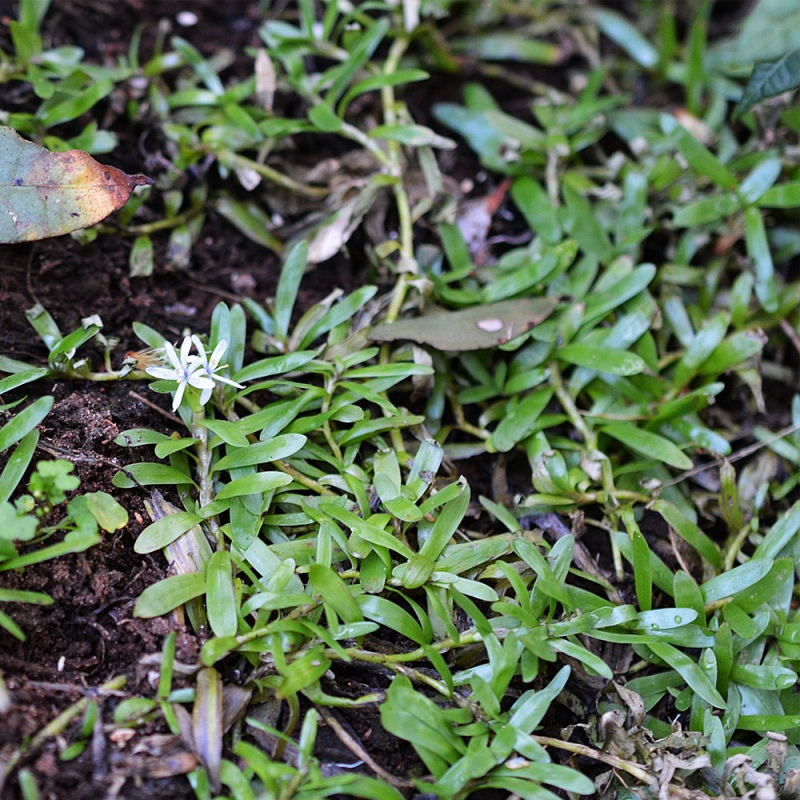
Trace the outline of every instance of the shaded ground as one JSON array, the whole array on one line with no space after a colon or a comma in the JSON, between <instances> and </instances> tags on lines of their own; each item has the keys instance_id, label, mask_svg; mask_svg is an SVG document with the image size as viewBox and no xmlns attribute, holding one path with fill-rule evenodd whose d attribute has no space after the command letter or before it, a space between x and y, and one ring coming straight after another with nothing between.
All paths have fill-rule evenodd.
<instances>
[{"instance_id":1,"label":"shaded ground","mask_svg":"<svg viewBox=\"0 0 800 800\"><path fill-rule=\"evenodd\" d=\"M38 732L65 708L109 679L125 674L130 694L150 694L147 669L139 664L143 656L159 652L170 625L166 619L142 620L132 618L133 603L144 588L166 575L163 557L135 555L133 543L148 521L140 494L115 490L110 480L120 464L141 456L112 443L117 433L131 427L149 427L170 432L177 428L168 419L168 405L144 385L56 382L51 388L57 402L42 426L38 458L62 457L71 460L82 482L81 491L111 491L130 513L130 525L119 534L105 535L102 543L86 552L29 568L22 575L0 574L0 586L46 592L56 600L50 608L16 604L12 614L28 636L24 643L0 631L0 666L15 704L0 726L0 754ZM260 302L275 291L277 263L275 257L229 228L211 221L191 273L160 273L148 279L128 279L127 245L109 236L83 247L66 238L15 247L0 247L0 353L32 363L45 363L46 350L24 317L24 310L40 302L66 332L78 326L82 317L97 313L105 323L104 334L122 339L114 358L121 361L126 351L142 346L132 333L132 321L138 320L177 340L185 328L206 332L212 309L221 298L230 300L246 275L247 294ZM132 752L132 746L84 754L74 762L60 763L52 739L28 759L45 797L98 798L101 791L111 791L123 776L148 774L147 757ZM339 266L317 271L312 289L298 299L301 308L318 300L336 286L352 287L357 279L343 259ZM183 778L146 781L138 790L129 780L120 796L127 798L193 796ZM177 659L185 663L195 661L199 644L192 635L179 636Z\"/></svg>"},{"instance_id":2,"label":"shaded ground","mask_svg":"<svg viewBox=\"0 0 800 800\"><path fill-rule=\"evenodd\" d=\"M27 569L22 575L0 573L1 586L46 592L56 601L52 607L14 606L13 615L29 637L24 644L0 631L0 665L15 705L0 723L0 757L5 757L81 697L96 697L103 721L110 721L118 694L96 695L95 688L121 674L127 678L126 695L153 695L153 677L141 659L159 652L171 625L167 619L141 620L132 618L133 603L143 589L166 575L163 557L135 555L132 544L148 520L140 493L114 490L110 480L120 464L142 455L116 446L112 439L127 427L147 427L173 432L166 398L149 393L145 385L58 382L51 388L57 404L42 426L40 458L63 457L73 462L82 482L81 491L110 491L130 511L130 526L86 552ZM24 310L40 302L65 332L76 328L84 316L99 315L104 323L103 334L121 339L114 356L117 366L127 351L142 346L131 331L134 320L150 326L175 341L187 330L206 331L216 302L248 296L260 302L274 294L279 260L210 214L190 272L167 272L163 269L165 238L156 243L156 275L132 280L128 275L129 243L108 235L82 247L68 237L30 245L0 248L0 353L32 363L44 363L47 351L24 317ZM138 729L132 739L112 741L98 733L82 755L70 762L59 761L59 740L50 738L31 751L22 764L32 770L44 798L179 798L195 796L179 773L193 767L191 757L177 740L163 737L164 727ZM239 49L256 43L257 4L248 2L194 3L131 1L116 4L86 0L57 4L44 32L56 44L77 44L98 61L127 50L129 34L136 23L145 20L144 52L159 17L173 18L189 4L198 15L198 25L177 32L207 54L217 47L223 30L226 45ZM373 711L363 710L336 718L351 729L381 766L400 776L413 767L411 748L384 734ZM320 267L300 292L298 313L336 288L352 290L367 278L360 266L344 256ZM385 685L386 676L364 669L336 668L337 692L355 697ZM318 755L345 768L356 763L328 728L321 728ZM134 133L118 130L128 145L113 162L131 172L145 171ZM491 470L477 458L468 476L477 493L492 495ZM201 641L183 631L178 635L177 661L194 663ZM592 707L600 686L586 683L586 696L565 698L581 720ZM0 106L21 101L10 87L0 86ZM440 99L453 100L453 83L442 85ZM625 658L621 652L602 652L609 664ZM16 800L16 781L1 796ZM446 173L458 176L457 164L448 164ZM513 491L518 477L507 476ZM0 16L9 13L0 0Z\"/></svg>"},{"instance_id":3,"label":"shaded ground","mask_svg":"<svg viewBox=\"0 0 800 800\"><path fill-rule=\"evenodd\" d=\"M140 659L159 652L170 625L166 619L142 620L132 618L133 604L142 590L167 574L163 557L135 555L132 544L148 520L141 495L115 490L110 481L119 464L140 457L113 444L114 436L129 427L150 427L169 432L176 428L167 417L168 404L141 385L56 382L50 389L57 402L42 426L38 458L68 458L82 480L81 491L111 491L130 513L130 525L87 552L29 568L22 574L0 574L0 586L46 592L56 601L49 607L14 604L13 615L28 637L24 643L0 631L0 665L14 704L0 724L0 760L5 758L83 696L98 699L101 721L109 722L118 696L97 694L95 688L119 675L127 678L126 695L152 694L151 676ZM149 325L175 341L186 330L207 331L212 310L219 301L248 296L262 302L275 291L278 259L212 215L207 220L201 244L195 250L191 272L167 272L157 267L155 276L131 280L128 276L129 243L109 235L82 247L68 237L15 247L0 245L0 353L33 364L46 363L46 350L23 313L39 302L65 333L76 328L83 317L98 314L104 322L103 334L121 339L113 357L117 367L128 350L143 347L131 330L134 320ZM178 741L160 738L164 726L137 730L134 739L114 742L99 734L81 756L70 762L59 761L59 743L50 738L30 752L21 764L32 770L43 797L82 799L119 796L126 798L177 798L195 796L183 777L168 777L193 768L193 760ZM145 54L159 18L173 18L187 4L134 2L123 3L55 3L45 25L45 34L54 45L77 44L95 61L126 51L132 27L148 17L143 46ZM241 48L254 42L255 28L247 10L257 11L257 3L192 3L200 22L190 29L177 31L206 52L218 46L220 29L226 31L225 45ZM302 288L297 307L302 311L336 287L351 289L360 282L351 263L344 258L318 271L309 289ZM133 171L144 171L133 132L118 129L124 163L116 156L105 159ZM176 660L192 664L200 646L195 636L179 633ZM7 109L25 101L14 86L0 86L0 106ZM0 794L10 800L18 793L15 778ZM162 263L166 237L156 243L156 265ZM0 2L0 18L16 12ZM99 350L91 355L96 364L103 360Z\"/></svg>"}]
</instances>

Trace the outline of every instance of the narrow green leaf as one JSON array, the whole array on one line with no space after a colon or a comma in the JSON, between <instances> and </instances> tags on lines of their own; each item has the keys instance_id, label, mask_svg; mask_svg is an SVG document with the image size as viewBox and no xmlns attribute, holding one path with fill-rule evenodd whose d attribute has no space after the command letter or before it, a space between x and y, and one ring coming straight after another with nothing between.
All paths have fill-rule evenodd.
<instances>
[{"instance_id":1,"label":"narrow green leaf","mask_svg":"<svg viewBox=\"0 0 800 800\"><path fill-rule=\"evenodd\" d=\"M364 616L358 604L346 584L332 569L319 564L312 564L309 569L309 579L314 589L323 599L325 603L331 606L344 623L363 622Z\"/></svg>"},{"instance_id":2,"label":"narrow green leaf","mask_svg":"<svg viewBox=\"0 0 800 800\"><path fill-rule=\"evenodd\" d=\"M237 632L238 620L235 591L232 570L232 560L229 553L225 551L216 551L209 560L206 569L206 597L208 620L214 634L219 637L234 636Z\"/></svg>"},{"instance_id":3,"label":"narrow green leaf","mask_svg":"<svg viewBox=\"0 0 800 800\"><path fill-rule=\"evenodd\" d=\"M281 472L271 471L273 472L260 472L234 479L216 493L215 499L220 500L253 494L263 494L287 485L292 481L291 477Z\"/></svg>"},{"instance_id":4,"label":"narrow green leaf","mask_svg":"<svg viewBox=\"0 0 800 800\"><path fill-rule=\"evenodd\" d=\"M568 363L587 368L595 371L624 376L639 374L647 369L645 362L641 357L634 353L625 351L579 343L559 347L556 352L558 358Z\"/></svg>"},{"instance_id":5,"label":"narrow green leaf","mask_svg":"<svg viewBox=\"0 0 800 800\"><path fill-rule=\"evenodd\" d=\"M428 644L431 640L425 636L419 623L403 608L386 598L375 595L362 595L357 598L357 603L361 611L366 618L374 621L402 635L420 645Z\"/></svg>"},{"instance_id":6,"label":"narrow green leaf","mask_svg":"<svg viewBox=\"0 0 800 800\"><path fill-rule=\"evenodd\" d=\"M722 697L699 665L688 656L670 644L652 642L647 645L652 652L676 671L697 694L705 701L716 708L725 709L727 705Z\"/></svg>"},{"instance_id":7,"label":"narrow green leaf","mask_svg":"<svg viewBox=\"0 0 800 800\"><path fill-rule=\"evenodd\" d=\"M300 241L289 250L285 257L276 293L274 318L276 335L281 339L285 339L288 335L291 317L300 283L302 279L308 256L308 242Z\"/></svg>"},{"instance_id":8,"label":"narrow green leaf","mask_svg":"<svg viewBox=\"0 0 800 800\"><path fill-rule=\"evenodd\" d=\"M247 447L234 449L214 465L212 471L215 472L268 463L293 455L305 445L308 437L298 434L285 434L272 438L271 440L252 444Z\"/></svg>"},{"instance_id":9,"label":"narrow green leaf","mask_svg":"<svg viewBox=\"0 0 800 800\"><path fill-rule=\"evenodd\" d=\"M145 486L153 485L157 486L193 484L193 480L185 472L166 464L140 462L135 464L129 465L115 474L112 483L119 488L133 488L138 485Z\"/></svg>"},{"instance_id":10,"label":"narrow green leaf","mask_svg":"<svg viewBox=\"0 0 800 800\"><path fill-rule=\"evenodd\" d=\"M50 396L44 396L36 400L16 415L0 429L0 453L19 441L33 430L47 415L53 406L54 398Z\"/></svg>"},{"instance_id":11,"label":"narrow green leaf","mask_svg":"<svg viewBox=\"0 0 800 800\"><path fill-rule=\"evenodd\" d=\"M135 616L146 618L156 617L168 613L192 599L203 595L206 590L206 581L204 572L195 572L169 577L153 585L146 588L139 598L134 608Z\"/></svg>"},{"instance_id":12,"label":"narrow green leaf","mask_svg":"<svg viewBox=\"0 0 800 800\"><path fill-rule=\"evenodd\" d=\"M603 426L602 431L623 444L633 451L682 470L692 469L693 463L677 446L667 439L659 435L627 423L609 423Z\"/></svg>"},{"instance_id":13,"label":"narrow green leaf","mask_svg":"<svg viewBox=\"0 0 800 800\"><path fill-rule=\"evenodd\" d=\"M760 210L755 207L750 207L745 210L745 238L748 254L753 262L756 280L755 287L756 294L765 311L772 312L777 311L779 304L779 295L770 248L767 238L763 220Z\"/></svg>"}]
</instances>

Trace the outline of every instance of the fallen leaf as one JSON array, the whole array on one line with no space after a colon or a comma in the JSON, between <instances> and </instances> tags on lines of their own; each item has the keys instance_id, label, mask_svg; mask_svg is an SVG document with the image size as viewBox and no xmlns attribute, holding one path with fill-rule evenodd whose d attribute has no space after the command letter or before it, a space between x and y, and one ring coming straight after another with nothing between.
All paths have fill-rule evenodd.
<instances>
[{"instance_id":1,"label":"fallen leaf","mask_svg":"<svg viewBox=\"0 0 800 800\"><path fill-rule=\"evenodd\" d=\"M550 315L559 303L559 297L542 297L538 298L522 298L491 304L480 305L457 311L437 311L412 319L378 325L368 335L374 341L387 341L406 340L429 345L440 350L456 352L488 348L503 344L523 334L540 323Z\"/></svg>"},{"instance_id":2,"label":"fallen leaf","mask_svg":"<svg viewBox=\"0 0 800 800\"><path fill-rule=\"evenodd\" d=\"M151 184L153 180L143 175L129 175L113 167L100 164L85 152L77 150L53 153L19 136L13 129L0 126L0 243L24 242L62 235L95 224L126 204L134 187Z\"/></svg>"}]
</instances>

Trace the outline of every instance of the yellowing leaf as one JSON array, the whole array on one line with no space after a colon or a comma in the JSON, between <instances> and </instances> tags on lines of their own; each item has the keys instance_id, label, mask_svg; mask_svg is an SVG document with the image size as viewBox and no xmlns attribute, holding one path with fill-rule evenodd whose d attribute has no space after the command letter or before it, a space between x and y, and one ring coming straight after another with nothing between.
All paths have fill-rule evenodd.
<instances>
[{"instance_id":1,"label":"yellowing leaf","mask_svg":"<svg viewBox=\"0 0 800 800\"><path fill-rule=\"evenodd\" d=\"M151 184L152 180L142 175L128 175L113 167L101 165L85 152L76 150L56 154L22 138L11 128L0 126L0 243L15 243L62 235L95 224L125 204L135 186Z\"/></svg>"}]
</instances>

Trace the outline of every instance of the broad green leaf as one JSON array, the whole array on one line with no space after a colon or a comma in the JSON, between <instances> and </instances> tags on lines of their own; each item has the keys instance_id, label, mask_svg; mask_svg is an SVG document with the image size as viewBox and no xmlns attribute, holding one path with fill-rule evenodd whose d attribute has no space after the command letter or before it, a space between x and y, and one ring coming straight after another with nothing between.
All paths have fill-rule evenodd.
<instances>
[{"instance_id":1,"label":"broad green leaf","mask_svg":"<svg viewBox=\"0 0 800 800\"><path fill-rule=\"evenodd\" d=\"M530 393L518 402L510 401L505 414L490 438L491 446L499 452L508 452L531 433L537 424L540 414L544 411L552 396L552 390L549 386Z\"/></svg>"},{"instance_id":2,"label":"broad green leaf","mask_svg":"<svg viewBox=\"0 0 800 800\"><path fill-rule=\"evenodd\" d=\"M279 255L281 254L283 247L280 241L270 231L272 223L261 207L254 203L236 200L226 194L222 194L213 201L213 208L248 238Z\"/></svg>"},{"instance_id":3,"label":"broad green leaf","mask_svg":"<svg viewBox=\"0 0 800 800\"><path fill-rule=\"evenodd\" d=\"M419 318L378 325L370 333L370 338L376 341L388 341L407 340L429 345L440 350L460 352L493 347L516 338L540 323L552 313L558 304L558 298L541 297L537 298L524 298L492 304L475 306L459 311L441 311L427 314Z\"/></svg>"},{"instance_id":4,"label":"broad green leaf","mask_svg":"<svg viewBox=\"0 0 800 800\"><path fill-rule=\"evenodd\" d=\"M433 527L420 550L420 555L435 560L440 556L463 519L469 504L470 496L470 490L464 479L460 479L462 483L461 491L458 496L447 502L443 507Z\"/></svg>"},{"instance_id":5,"label":"broad green leaf","mask_svg":"<svg viewBox=\"0 0 800 800\"><path fill-rule=\"evenodd\" d=\"M45 368L30 368L7 376L6 378L0 379L0 394L4 393L37 380L48 375L49 370ZM0 372L4 372L9 371L4 369L0 366Z\"/></svg>"},{"instance_id":6,"label":"broad green leaf","mask_svg":"<svg viewBox=\"0 0 800 800\"><path fill-rule=\"evenodd\" d=\"M341 114L355 97L368 92L379 90L385 87L401 85L428 79L430 74L420 69L402 69L389 73L383 73L366 78L353 85L347 92L339 103L339 110Z\"/></svg>"},{"instance_id":7,"label":"broad green leaf","mask_svg":"<svg viewBox=\"0 0 800 800\"><path fill-rule=\"evenodd\" d=\"M0 242L9 243L35 240L60 235L95 224L126 203L134 187L153 183L150 179L140 175L128 175L113 167L101 165L84 152L75 150L62 153L53 153L21 138L12 128L0 127Z\"/></svg>"},{"instance_id":8,"label":"broad green leaf","mask_svg":"<svg viewBox=\"0 0 800 800\"><path fill-rule=\"evenodd\" d=\"M483 300L487 303L492 303L525 293L543 281L552 273L560 274L573 262L578 252L578 243L573 240L568 240L558 244L542 257L500 276L485 286L482 292Z\"/></svg>"},{"instance_id":9,"label":"broad green leaf","mask_svg":"<svg viewBox=\"0 0 800 800\"><path fill-rule=\"evenodd\" d=\"M769 157L760 162L741 182L739 192L746 202L751 204L757 203L764 194L770 189L781 174L782 166L780 159L776 157ZM800 84L800 74L797 80Z\"/></svg>"},{"instance_id":10,"label":"broad green leaf","mask_svg":"<svg viewBox=\"0 0 800 800\"><path fill-rule=\"evenodd\" d=\"M194 484L193 480L185 472L166 464L140 462L126 467L115 474L112 483L119 488L133 488L138 485L147 486Z\"/></svg>"},{"instance_id":11,"label":"broad green leaf","mask_svg":"<svg viewBox=\"0 0 800 800\"><path fill-rule=\"evenodd\" d=\"M594 209L588 199L569 185L565 184L562 189L568 212L569 225L568 229L573 238L577 240L584 252L596 257L600 261L606 263L613 257L613 248L607 232L603 227Z\"/></svg>"},{"instance_id":12,"label":"broad green leaf","mask_svg":"<svg viewBox=\"0 0 800 800\"><path fill-rule=\"evenodd\" d=\"M149 235L140 235L135 238L130 252L128 261L129 273L131 277L148 277L153 274L154 266L154 249L152 239Z\"/></svg>"},{"instance_id":13,"label":"broad green leaf","mask_svg":"<svg viewBox=\"0 0 800 800\"><path fill-rule=\"evenodd\" d=\"M323 132L330 133L334 133L339 131L343 124L343 120L336 114L331 105L323 102L312 106L308 113L308 118L316 128Z\"/></svg>"},{"instance_id":14,"label":"broad green leaf","mask_svg":"<svg viewBox=\"0 0 800 800\"><path fill-rule=\"evenodd\" d=\"M685 386L696 374L700 365L707 360L724 338L730 321L730 315L722 312L713 317L706 325L697 332L689 343L684 354L676 366L673 380L678 388Z\"/></svg>"},{"instance_id":15,"label":"broad green leaf","mask_svg":"<svg viewBox=\"0 0 800 800\"><path fill-rule=\"evenodd\" d=\"M613 678L613 672L602 658L592 653L581 645L566 639L553 639L548 642L554 650L580 662L586 667L597 674L610 680Z\"/></svg>"},{"instance_id":16,"label":"broad green leaf","mask_svg":"<svg viewBox=\"0 0 800 800\"><path fill-rule=\"evenodd\" d=\"M148 618L160 616L169 612L189 601L204 594L206 590L206 578L204 572L193 572L185 574L172 576L146 588L139 598L134 608L134 614L139 617Z\"/></svg>"},{"instance_id":17,"label":"broad green leaf","mask_svg":"<svg viewBox=\"0 0 800 800\"><path fill-rule=\"evenodd\" d=\"M678 507L660 498L652 506L653 510L660 514L674 529L676 533L680 536L712 565L717 569L722 569L722 557L718 545L712 540L693 522L685 516Z\"/></svg>"},{"instance_id":18,"label":"broad green leaf","mask_svg":"<svg viewBox=\"0 0 800 800\"><path fill-rule=\"evenodd\" d=\"M238 447L248 447L249 441L239 426L234 423L224 420L204 420L203 425L217 435L226 444Z\"/></svg>"},{"instance_id":19,"label":"broad green leaf","mask_svg":"<svg viewBox=\"0 0 800 800\"><path fill-rule=\"evenodd\" d=\"M719 52L712 53L715 62L727 65L748 65L753 62L774 60L800 48L800 9L793 0L761 0L748 15L734 38L721 41L718 46Z\"/></svg>"},{"instance_id":20,"label":"broad green leaf","mask_svg":"<svg viewBox=\"0 0 800 800\"><path fill-rule=\"evenodd\" d=\"M171 438L165 434L146 428L127 429L121 433L113 440L115 444L124 447L135 447L145 445L155 445L161 442L167 441Z\"/></svg>"},{"instance_id":21,"label":"broad green leaf","mask_svg":"<svg viewBox=\"0 0 800 800\"><path fill-rule=\"evenodd\" d=\"M760 198L759 203L760 207L783 208L794 208L800 206L800 181L796 180L781 183L767 190L764 195Z\"/></svg>"},{"instance_id":22,"label":"broad green leaf","mask_svg":"<svg viewBox=\"0 0 800 800\"><path fill-rule=\"evenodd\" d=\"M526 35L510 32L503 32L464 37L454 40L450 44L454 52L466 54L478 60L510 60L552 65L558 63L562 56L561 50L557 45L533 39Z\"/></svg>"},{"instance_id":23,"label":"broad green leaf","mask_svg":"<svg viewBox=\"0 0 800 800\"><path fill-rule=\"evenodd\" d=\"M753 554L753 560L776 558L795 537L800 529L800 502L793 505L788 511L783 514L768 532Z\"/></svg>"},{"instance_id":24,"label":"broad green leaf","mask_svg":"<svg viewBox=\"0 0 800 800\"><path fill-rule=\"evenodd\" d=\"M92 492L84 495L88 508L100 527L107 532L114 532L126 526L128 522L128 513L112 496L104 492Z\"/></svg>"},{"instance_id":25,"label":"broad green leaf","mask_svg":"<svg viewBox=\"0 0 800 800\"><path fill-rule=\"evenodd\" d=\"M421 626L406 610L387 598L375 595L362 595L357 598L357 604L365 617L382 625L421 645L429 643L429 638L424 635Z\"/></svg>"},{"instance_id":26,"label":"broad green leaf","mask_svg":"<svg viewBox=\"0 0 800 800\"><path fill-rule=\"evenodd\" d=\"M528 175L518 177L513 183L510 192L512 198L533 231L547 243L552 245L561 241L562 233L556 210L551 203L543 187Z\"/></svg>"},{"instance_id":27,"label":"broad green leaf","mask_svg":"<svg viewBox=\"0 0 800 800\"><path fill-rule=\"evenodd\" d=\"M692 169L709 179L722 189L731 190L737 188L738 183L732 172L713 154L671 115L663 114L661 118L662 129L668 134L670 139L689 164Z\"/></svg>"},{"instance_id":28,"label":"broad green leaf","mask_svg":"<svg viewBox=\"0 0 800 800\"><path fill-rule=\"evenodd\" d=\"M559 347L556 352L558 358L569 363L596 371L615 375L626 376L638 374L646 370L646 365L643 359L635 353L625 351L579 343L575 343Z\"/></svg>"},{"instance_id":29,"label":"broad green leaf","mask_svg":"<svg viewBox=\"0 0 800 800\"><path fill-rule=\"evenodd\" d=\"M273 438L268 441L261 442L244 447L234 449L216 463L213 468L215 472L268 463L291 456L300 450L306 443L307 437L297 434L284 434Z\"/></svg>"},{"instance_id":30,"label":"broad green leaf","mask_svg":"<svg viewBox=\"0 0 800 800\"><path fill-rule=\"evenodd\" d=\"M8 501L22 479L33 457L39 438L38 430L33 429L23 436L9 457L0 475L0 504Z\"/></svg>"},{"instance_id":31,"label":"broad green leaf","mask_svg":"<svg viewBox=\"0 0 800 800\"><path fill-rule=\"evenodd\" d=\"M603 426L602 431L623 444L633 451L682 470L691 469L693 465L691 459L673 443L664 437L637 427L631 424L618 422L620 423L609 423Z\"/></svg>"},{"instance_id":32,"label":"broad green leaf","mask_svg":"<svg viewBox=\"0 0 800 800\"><path fill-rule=\"evenodd\" d=\"M707 197L703 197L689 202L678 207L675 211L673 222L678 227L689 227L706 224L725 219L738 210L742 204L738 196L733 193L725 193Z\"/></svg>"},{"instance_id":33,"label":"broad green leaf","mask_svg":"<svg viewBox=\"0 0 800 800\"><path fill-rule=\"evenodd\" d=\"M237 633L238 622L235 591L232 570L232 560L228 551L216 551L209 560L206 569L206 599L208 620L214 635L220 637L233 636Z\"/></svg>"},{"instance_id":34,"label":"broad green leaf","mask_svg":"<svg viewBox=\"0 0 800 800\"><path fill-rule=\"evenodd\" d=\"M308 255L308 245L305 241L301 241L290 249L286 254L276 292L274 317L276 334L283 339L288 335L290 321L296 297L306 264Z\"/></svg>"},{"instance_id":35,"label":"broad green leaf","mask_svg":"<svg viewBox=\"0 0 800 800\"><path fill-rule=\"evenodd\" d=\"M761 664L734 664L729 677L734 682L755 688L772 692L779 692L796 686L798 679L797 673L786 667Z\"/></svg>"},{"instance_id":36,"label":"broad green leaf","mask_svg":"<svg viewBox=\"0 0 800 800\"><path fill-rule=\"evenodd\" d=\"M547 686L539 691L529 690L517 699L512 706L509 721L511 725L522 733L529 734L534 730L565 686L570 675L571 670L569 666L563 666Z\"/></svg>"},{"instance_id":37,"label":"broad green leaf","mask_svg":"<svg viewBox=\"0 0 800 800\"><path fill-rule=\"evenodd\" d=\"M428 146L443 149L453 149L456 145L454 141L437 134L431 129L423 125L411 124L395 124L391 125L381 125L371 129L369 133L371 138L386 139L398 142L405 145L415 147Z\"/></svg>"},{"instance_id":38,"label":"broad green leaf","mask_svg":"<svg viewBox=\"0 0 800 800\"><path fill-rule=\"evenodd\" d=\"M292 481L291 477L281 472L262 472L237 478L224 486L215 495L215 500L221 500L233 497L266 493L287 485Z\"/></svg>"},{"instance_id":39,"label":"broad green leaf","mask_svg":"<svg viewBox=\"0 0 800 800\"><path fill-rule=\"evenodd\" d=\"M324 654L323 647L316 647L307 651L280 670L282 677L277 690L279 697L286 698L304 689L317 683L322 676L328 671L331 662Z\"/></svg>"}]
</instances>

